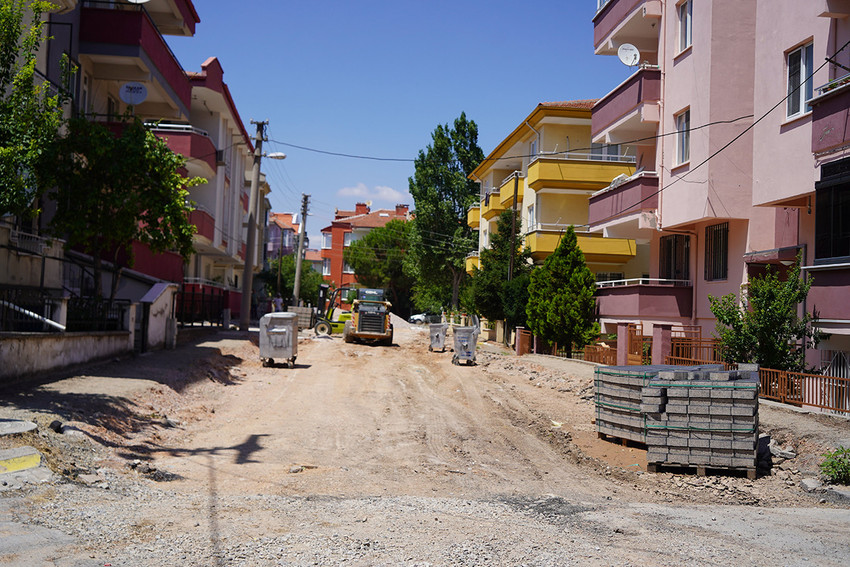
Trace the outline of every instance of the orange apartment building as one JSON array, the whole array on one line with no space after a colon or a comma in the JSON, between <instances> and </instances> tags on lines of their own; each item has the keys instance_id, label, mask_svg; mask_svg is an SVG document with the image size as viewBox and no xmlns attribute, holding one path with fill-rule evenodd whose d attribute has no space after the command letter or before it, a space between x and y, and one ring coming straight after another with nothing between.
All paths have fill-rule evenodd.
<instances>
[{"instance_id":1,"label":"orange apartment building","mask_svg":"<svg viewBox=\"0 0 850 567\"><path fill-rule=\"evenodd\" d=\"M394 209L378 209L373 212L367 203L357 203L354 211L336 210L334 219L330 225L322 229L321 255L322 261L322 274L325 281L339 287L357 283L353 269L344 262L343 255L345 249L353 242L362 238L374 228L383 227L392 220L400 220L407 221L410 217L409 206L405 204L397 204Z\"/></svg>"}]
</instances>

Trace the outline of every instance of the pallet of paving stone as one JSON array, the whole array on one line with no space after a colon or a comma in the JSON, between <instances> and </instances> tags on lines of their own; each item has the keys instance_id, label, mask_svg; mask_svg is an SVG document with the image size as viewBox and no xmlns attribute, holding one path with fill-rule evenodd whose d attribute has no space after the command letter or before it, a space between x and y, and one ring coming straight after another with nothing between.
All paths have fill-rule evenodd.
<instances>
[{"instance_id":1,"label":"pallet of paving stone","mask_svg":"<svg viewBox=\"0 0 850 567\"><path fill-rule=\"evenodd\" d=\"M611 437L622 443L629 441L644 443L644 421L640 406L642 387L655 377L657 372L648 370L644 367L609 367L597 367L594 374L594 401L596 412L596 422L597 432L600 438Z\"/></svg>"}]
</instances>

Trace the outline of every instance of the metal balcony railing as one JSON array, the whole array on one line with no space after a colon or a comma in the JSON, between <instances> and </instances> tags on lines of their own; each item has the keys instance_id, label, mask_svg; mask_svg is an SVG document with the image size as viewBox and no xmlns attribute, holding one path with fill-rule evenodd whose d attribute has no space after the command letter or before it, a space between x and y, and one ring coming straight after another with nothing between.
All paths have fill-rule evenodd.
<instances>
[{"instance_id":1,"label":"metal balcony railing","mask_svg":"<svg viewBox=\"0 0 850 567\"><path fill-rule=\"evenodd\" d=\"M611 280L595 283L598 289L624 286L635 285L661 285L679 287L688 287L692 286L691 280L652 278L628 278L630 279Z\"/></svg>"}]
</instances>

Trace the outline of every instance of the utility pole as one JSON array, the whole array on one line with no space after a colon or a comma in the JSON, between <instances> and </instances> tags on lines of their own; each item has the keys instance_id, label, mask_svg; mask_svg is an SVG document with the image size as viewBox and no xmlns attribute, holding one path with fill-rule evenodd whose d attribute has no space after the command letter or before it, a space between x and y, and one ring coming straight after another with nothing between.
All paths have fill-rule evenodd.
<instances>
[{"instance_id":1,"label":"utility pole","mask_svg":"<svg viewBox=\"0 0 850 567\"><path fill-rule=\"evenodd\" d=\"M251 123L257 125L249 201L247 231L247 238L243 277L240 318L240 330L245 331L249 330L253 281L254 255L256 251L256 212L258 200L260 169L262 157L262 146L264 139L264 126L269 123L265 121L256 122L252 120Z\"/></svg>"},{"instance_id":2,"label":"utility pole","mask_svg":"<svg viewBox=\"0 0 850 567\"><path fill-rule=\"evenodd\" d=\"M510 244L511 248L509 254L509 272L507 276L507 281L511 281L512 279L514 268L514 259L516 247L515 241L516 239L516 214L517 210L518 188L519 171L514 171L514 185L513 202L511 224L511 239Z\"/></svg>"},{"instance_id":3,"label":"utility pole","mask_svg":"<svg viewBox=\"0 0 850 567\"><path fill-rule=\"evenodd\" d=\"M301 222L300 226L298 247L297 251L296 262L295 277L293 295L293 306L298 306L299 299L303 249L306 232L306 223L310 196L306 194L302 194Z\"/></svg>"}]
</instances>

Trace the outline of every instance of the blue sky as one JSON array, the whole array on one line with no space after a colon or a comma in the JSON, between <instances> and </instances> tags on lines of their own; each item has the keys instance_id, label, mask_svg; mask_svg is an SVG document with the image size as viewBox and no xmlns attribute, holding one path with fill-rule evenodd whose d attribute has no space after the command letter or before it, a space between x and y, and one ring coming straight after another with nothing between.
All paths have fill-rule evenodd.
<instances>
[{"instance_id":1,"label":"blue sky","mask_svg":"<svg viewBox=\"0 0 850 567\"><path fill-rule=\"evenodd\" d=\"M186 71L199 71L201 63L211 56L219 57L228 84L247 130L253 135L251 120L269 120L267 152L282 151L289 155L285 161L264 160L263 167L272 188L271 203L275 212L298 211L302 192L312 196L307 228L312 247L318 246L320 229L330 224L335 208L351 209L356 201L371 200L373 208L392 207L397 203L414 204L407 190L416 154L430 143L430 135L438 124L450 123L463 112L479 126L479 143L486 155L541 102L602 97L631 72L614 57L593 56L592 34L596 0L554 2L369 0L310 2L194 0L201 21L193 38L167 38ZM324 151L412 161L376 161L325 155L285 145L290 144Z\"/></svg>"}]
</instances>

